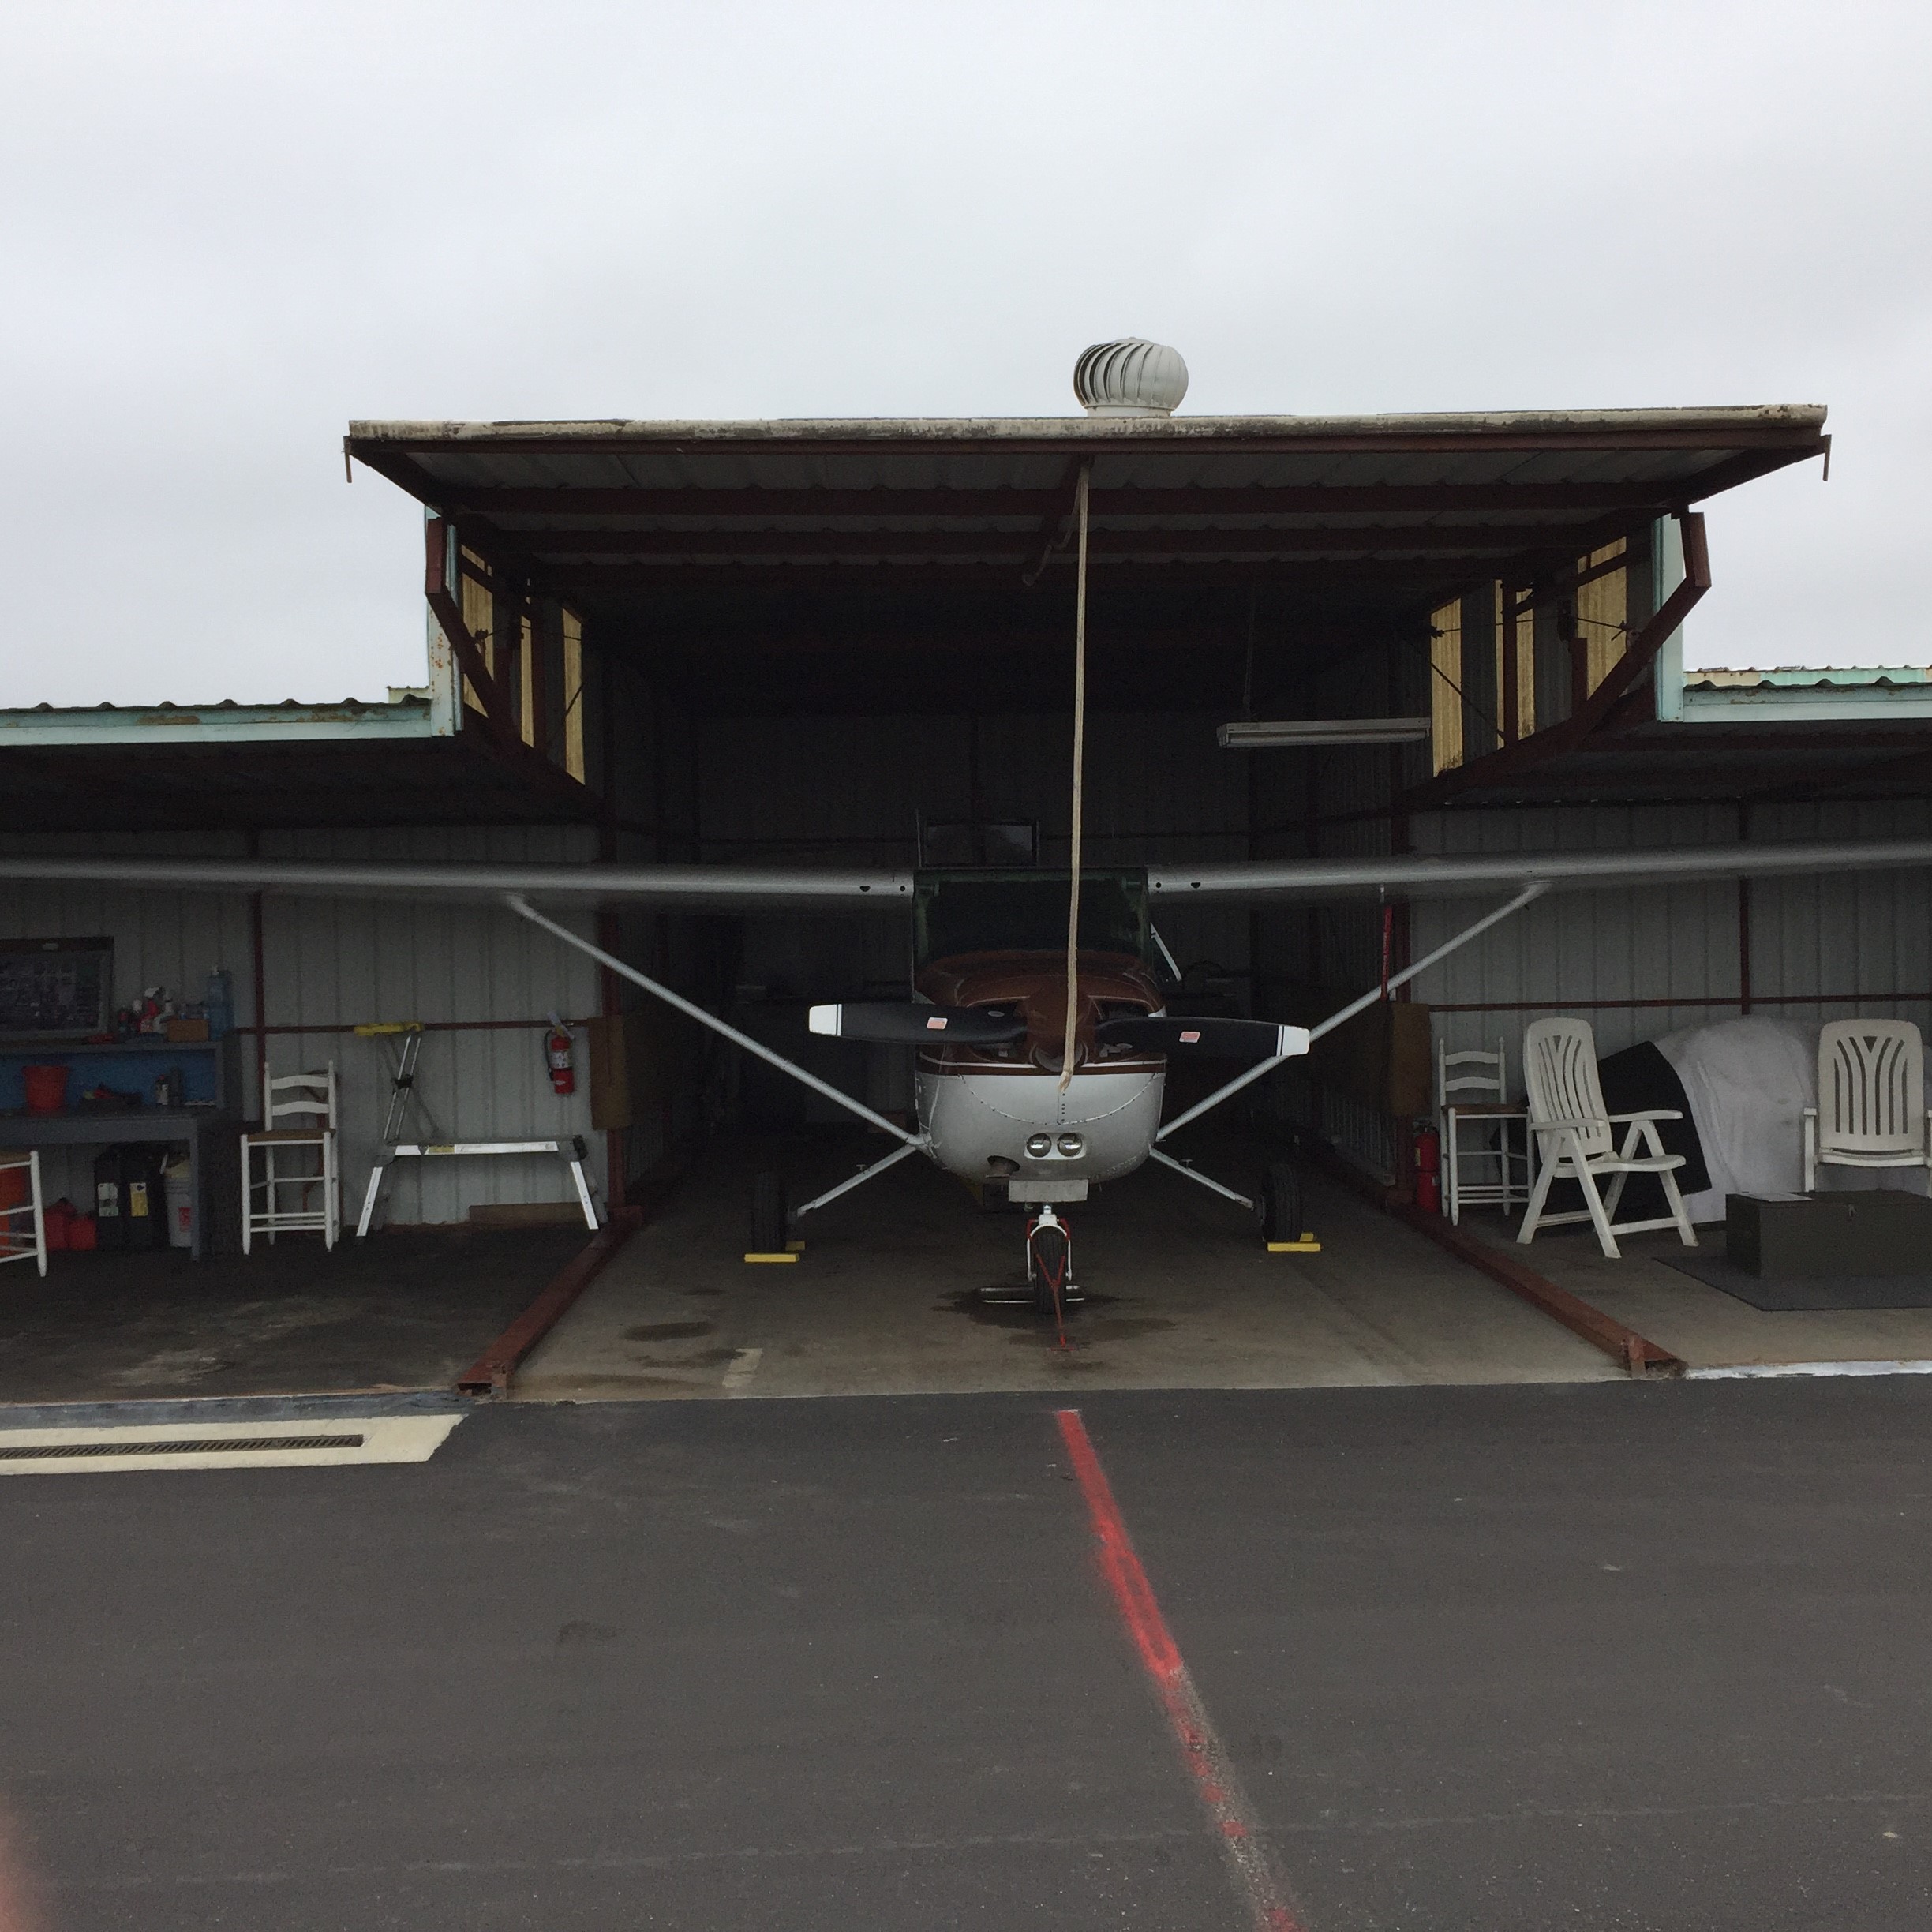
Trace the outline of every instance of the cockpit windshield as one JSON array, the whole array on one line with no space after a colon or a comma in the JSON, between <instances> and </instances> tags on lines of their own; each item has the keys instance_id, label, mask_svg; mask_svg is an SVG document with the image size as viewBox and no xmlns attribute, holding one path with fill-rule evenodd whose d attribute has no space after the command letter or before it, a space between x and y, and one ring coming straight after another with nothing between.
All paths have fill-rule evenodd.
<instances>
[{"instance_id":1,"label":"cockpit windshield","mask_svg":"<svg viewBox=\"0 0 1932 1932\"><path fill-rule=\"evenodd\" d=\"M1024 871L921 871L915 876L915 913L916 968L934 960L981 952L1065 952L1070 874L1029 868ZM1146 877L1144 871L1083 870L1079 941L1082 950L1125 955L1151 964Z\"/></svg>"}]
</instances>

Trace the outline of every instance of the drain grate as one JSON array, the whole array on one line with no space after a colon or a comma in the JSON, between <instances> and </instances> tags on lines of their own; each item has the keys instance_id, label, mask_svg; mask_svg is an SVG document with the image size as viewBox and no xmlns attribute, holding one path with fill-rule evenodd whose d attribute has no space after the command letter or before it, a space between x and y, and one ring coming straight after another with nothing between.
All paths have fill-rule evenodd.
<instances>
[{"instance_id":1,"label":"drain grate","mask_svg":"<svg viewBox=\"0 0 1932 1932\"><path fill-rule=\"evenodd\" d=\"M353 1434L155 1440L114 1440L25 1446L0 1445L0 1461L11 1462L70 1459L80 1458L215 1454L361 1448L367 1440L361 1433Z\"/></svg>"}]
</instances>

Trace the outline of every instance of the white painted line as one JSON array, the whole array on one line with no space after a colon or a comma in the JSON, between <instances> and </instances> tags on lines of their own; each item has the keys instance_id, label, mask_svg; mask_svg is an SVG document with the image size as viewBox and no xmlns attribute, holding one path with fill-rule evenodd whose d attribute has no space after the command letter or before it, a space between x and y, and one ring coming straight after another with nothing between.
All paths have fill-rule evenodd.
<instances>
[{"instance_id":1,"label":"white painted line","mask_svg":"<svg viewBox=\"0 0 1932 1932\"><path fill-rule=\"evenodd\" d=\"M430 1458L463 1417L458 1412L426 1415L300 1417L271 1421L188 1421L115 1426L0 1429L0 1476L160 1470L268 1468L424 1462Z\"/></svg>"},{"instance_id":2,"label":"white painted line","mask_svg":"<svg viewBox=\"0 0 1932 1932\"><path fill-rule=\"evenodd\" d=\"M1932 1374L1932 1361L1916 1359L1872 1359L1777 1364L1752 1364L1687 1368L1683 1379L1764 1379L1803 1377L1832 1377Z\"/></svg>"},{"instance_id":3,"label":"white painted line","mask_svg":"<svg viewBox=\"0 0 1932 1932\"><path fill-rule=\"evenodd\" d=\"M740 1349L723 1376L723 1386L728 1395L742 1395L757 1372L762 1355L762 1347Z\"/></svg>"}]
</instances>

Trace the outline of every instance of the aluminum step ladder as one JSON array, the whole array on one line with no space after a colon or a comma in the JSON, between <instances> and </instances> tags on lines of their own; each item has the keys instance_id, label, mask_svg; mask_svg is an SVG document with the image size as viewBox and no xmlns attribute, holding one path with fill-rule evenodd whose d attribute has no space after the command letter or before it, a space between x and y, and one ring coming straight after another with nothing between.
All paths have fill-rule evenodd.
<instances>
[{"instance_id":1,"label":"aluminum step ladder","mask_svg":"<svg viewBox=\"0 0 1932 1932\"><path fill-rule=\"evenodd\" d=\"M358 1239L367 1237L391 1166L396 1159L547 1153L562 1159L568 1168L587 1226L595 1232L600 1224L585 1169L587 1151L583 1137L462 1141L444 1139L417 1088L416 1076L424 1030L420 1022L358 1025L354 1030L358 1037L381 1039L391 1054L391 1087L380 1144L371 1173L357 1230ZM413 1110L436 1140L403 1140Z\"/></svg>"}]
</instances>

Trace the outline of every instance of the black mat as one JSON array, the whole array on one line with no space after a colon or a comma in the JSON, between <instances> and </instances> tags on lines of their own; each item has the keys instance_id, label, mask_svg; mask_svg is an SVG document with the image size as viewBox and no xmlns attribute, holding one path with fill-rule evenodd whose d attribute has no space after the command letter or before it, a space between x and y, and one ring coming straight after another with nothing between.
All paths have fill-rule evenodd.
<instances>
[{"instance_id":1,"label":"black mat","mask_svg":"<svg viewBox=\"0 0 1932 1932\"><path fill-rule=\"evenodd\" d=\"M1812 1312L1932 1308L1932 1274L1823 1276L1775 1280L1762 1279L1737 1268L1717 1254L1705 1256L1688 1253L1653 1257L1763 1312Z\"/></svg>"}]
</instances>

